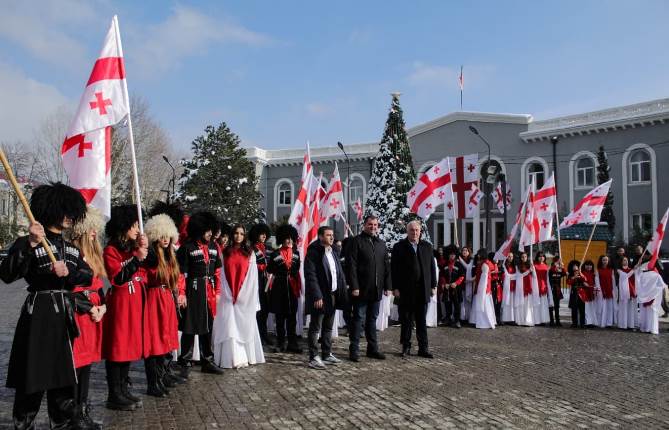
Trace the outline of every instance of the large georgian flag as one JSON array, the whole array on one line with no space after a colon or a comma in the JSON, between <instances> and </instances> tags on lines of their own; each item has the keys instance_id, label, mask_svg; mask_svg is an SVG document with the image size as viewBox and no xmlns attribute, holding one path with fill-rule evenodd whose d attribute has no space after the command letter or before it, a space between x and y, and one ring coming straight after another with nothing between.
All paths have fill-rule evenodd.
<instances>
[{"instance_id":1,"label":"large georgian flag","mask_svg":"<svg viewBox=\"0 0 669 430\"><path fill-rule=\"evenodd\" d=\"M528 204L530 189L528 188L527 192L522 204L520 205L512 228L504 243L502 244L496 252L494 257L494 261L505 260L511 250L513 241L520 225L522 213L527 205Z\"/></svg>"},{"instance_id":2,"label":"large georgian flag","mask_svg":"<svg viewBox=\"0 0 669 430\"><path fill-rule=\"evenodd\" d=\"M111 184L110 172L111 162L111 127L119 122L129 114L129 105L125 83L125 71L117 17L114 16L104 41L102 49L94 65L80 102L76 115L70 125L61 150L64 168L68 175L71 186L81 191L87 202L97 208L108 217L110 216Z\"/></svg>"},{"instance_id":3,"label":"large georgian flag","mask_svg":"<svg viewBox=\"0 0 669 430\"><path fill-rule=\"evenodd\" d=\"M436 207L444 201L447 195L448 189L451 183L451 175L448 162L448 158L444 158L439 163L432 167L422 174L407 195L407 205L412 213L416 214L426 220L430 215L436 211Z\"/></svg>"},{"instance_id":4,"label":"large georgian flag","mask_svg":"<svg viewBox=\"0 0 669 430\"><path fill-rule=\"evenodd\" d=\"M589 224L595 224L599 222L602 212L612 180L611 179L590 191L573 209L568 216L564 218L559 227L561 229L573 225L582 223Z\"/></svg>"},{"instance_id":5,"label":"large georgian flag","mask_svg":"<svg viewBox=\"0 0 669 430\"><path fill-rule=\"evenodd\" d=\"M337 218L346 212L346 206L344 200L343 188L338 169L338 166L335 162L335 168L327 191L321 204L321 217L324 219L333 218Z\"/></svg>"},{"instance_id":6,"label":"large georgian flag","mask_svg":"<svg viewBox=\"0 0 669 430\"><path fill-rule=\"evenodd\" d=\"M470 217L474 214L467 214L467 210L471 195L474 190L471 185L477 185L479 177L478 166L478 153L457 157L451 157L449 160L451 175L451 187L454 198L452 203L454 207L455 214L458 219ZM478 186L474 189L478 190Z\"/></svg>"},{"instance_id":7,"label":"large georgian flag","mask_svg":"<svg viewBox=\"0 0 669 430\"><path fill-rule=\"evenodd\" d=\"M508 211L511 207L512 199L512 194L510 186L507 182L506 187L506 199L503 198L502 186L500 182L493 191L491 195L497 206L499 212L502 213L504 212L504 206L506 203L506 208Z\"/></svg>"},{"instance_id":8,"label":"large georgian flag","mask_svg":"<svg viewBox=\"0 0 669 430\"><path fill-rule=\"evenodd\" d=\"M667 209L652 237L645 250L651 254L651 258L648 264L648 268L654 268L659 255L660 250L665 231L666 226L669 215L669 209Z\"/></svg>"},{"instance_id":9,"label":"large georgian flag","mask_svg":"<svg viewBox=\"0 0 669 430\"><path fill-rule=\"evenodd\" d=\"M543 242L551 239L553 222L557 209L556 191L554 179L554 175L552 173L542 188L535 193L534 198L534 214L537 222L535 225L538 229L538 242Z\"/></svg>"},{"instance_id":10,"label":"large georgian flag","mask_svg":"<svg viewBox=\"0 0 669 430\"><path fill-rule=\"evenodd\" d=\"M311 196L315 188L312 188L314 181L311 162L309 144L307 141L306 150L303 160L303 168L300 187L289 217L288 222L296 228L300 239L305 237L308 229L309 219L310 214L309 209L311 201Z\"/></svg>"}]
</instances>

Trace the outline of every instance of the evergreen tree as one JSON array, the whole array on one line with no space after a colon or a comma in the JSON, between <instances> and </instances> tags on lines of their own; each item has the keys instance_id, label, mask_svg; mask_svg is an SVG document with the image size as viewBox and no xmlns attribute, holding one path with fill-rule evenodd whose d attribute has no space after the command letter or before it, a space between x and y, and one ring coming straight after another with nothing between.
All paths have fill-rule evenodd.
<instances>
[{"instance_id":1,"label":"evergreen tree","mask_svg":"<svg viewBox=\"0 0 669 430\"><path fill-rule=\"evenodd\" d=\"M185 171L179 181L180 190L179 197L187 211L208 210L213 212L228 224L241 223L248 226L258 221L260 214L260 194L257 188L257 180L253 163L246 158L246 150L240 147L240 138L230 130L224 122L217 127L207 126L204 135L196 138L192 143L193 155L191 159L181 161Z\"/></svg>"},{"instance_id":2,"label":"evergreen tree","mask_svg":"<svg viewBox=\"0 0 669 430\"><path fill-rule=\"evenodd\" d=\"M610 178L610 167L608 163L608 158L603 146L600 146L598 150L597 158L598 160L597 175L598 185L607 182ZM613 210L614 197L611 191L609 191L601 215L601 221L607 222L610 230L613 231L615 226L615 216Z\"/></svg>"},{"instance_id":3,"label":"evergreen tree","mask_svg":"<svg viewBox=\"0 0 669 430\"><path fill-rule=\"evenodd\" d=\"M375 159L369 186L366 207L366 213L379 217L380 235L390 249L398 241L406 236L406 224L412 220L419 219L416 215L411 213L406 204L406 195L415 183L416 177L402 111L399 102L399 94L393 92L391 106L380 146L379 154ZM423 237L429 240L429 235L423 222Z\"/></svg>"}]
</instances>

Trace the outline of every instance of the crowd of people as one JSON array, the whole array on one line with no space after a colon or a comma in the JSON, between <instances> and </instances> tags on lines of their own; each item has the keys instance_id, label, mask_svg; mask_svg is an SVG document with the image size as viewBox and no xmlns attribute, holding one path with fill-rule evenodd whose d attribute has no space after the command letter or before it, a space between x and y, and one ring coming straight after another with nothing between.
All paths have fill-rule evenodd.
<instances>
[{"instance_id":1,"label":"crowd of people","mask_svg":"<svg viewBox=\"0 0 669 430\"><path fill-rule=\"evenodd\" d=\"M272 250L268 240L272 233L266 224L256 224L248 230L240 224L229 227L205 210L186 216L177 204L155 203L143 223L135 205L113 206L109 221L86 203L79 192L61 183L37 186L29 203L35 219L27 236L17 239L0 266L0 278L7 283L23 278L28 284L10 355L7 386L16 389L13 411L14 428L31 429L45 391L52 428L100 429L101 425L91 419L88 398L91 365L104 359L108 391L106 408L131 411L142 407L142 398L131 390L130 363L143 359L149 397L166 397L175 385L186 383L194 365L204 373L219 375L226 369L265 363L265 352L302 354L298 322L308 315L308 367L321 370L341 362L332 352L332 336L339 310L349 333L349 361L360 362L360 338L364 330L367 359L385 360L377 339L377 321L389 318L390 302L397 306L402 357L412 356L412 335L415 327L419 358L433 358L428 345L427 321L437 318L458 328L465 322L481 329L502 324L561 326L559 311L563 281L568 285L573 328L593 325L658 332L658 293L664 286L655 268L619 255L612 261L603 255L597 263L571 261L565 268L557 255L548 267L544 253L537 252L533 260L524 252L496 264L486 252L448 246L434 253L432 245L421 237L421 222L409 222L406 237L395 244L390 252L378 235L378 218L366 216L361 233L336 244L332 227L320 226L317 239L309 245L303 262L299 256L297 231L290 225L279 226L274 233L277 248ZM275 336L268 334L271 314ZM56 258L51 262L45 243Z\"/></svg>"}]
</instances>

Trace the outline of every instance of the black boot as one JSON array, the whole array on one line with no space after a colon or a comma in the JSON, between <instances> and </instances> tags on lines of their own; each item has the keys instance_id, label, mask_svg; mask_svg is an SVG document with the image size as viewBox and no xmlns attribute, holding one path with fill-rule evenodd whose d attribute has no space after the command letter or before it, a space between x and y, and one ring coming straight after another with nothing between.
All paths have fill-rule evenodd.
<instances>
[{"instance_id":1,"label":"black boot","mask_svg":"<svg viewBox=\"0 0 669 430\"><path fill-rule=\"evenodd\" d=\"M83 416L84 420L87 424L89 429L94 430L101 430L102 428L102 424L98 422L94 421L90 415L90 406L87 402L81 404L81 412Z\"/></svg>"},{"instance_id":2,"label":"black boot","mask_svg":"<svg viewBox=\"0 0 669 430\"><path fill-rule=\"evenodd\" d=\"M173 388L177 385L167 378L168 372L168 368L165 361L163 356L155 356L158 379L158 383L161 389L167 394L169 394L169 389Z\"/></svg>"},{"instance_id":3,"label":"black boot","mask_svg":"<svg viewBox=\"0 0 669 430\"><path fill-rule=\"evenodd\" d=\"M201 360L202 366L201 364L201 369L202 373L208 373L212 374L221 375L224 373L223 369L222 369L215 364L211 358L206 358L202 357Z\"/></svg>"},{"instance_id":4,"label":"black boot","mask_svg":"<svg viewBox=\"0 0 669 430\"><path fill-rule=\"evenodd\" d=\"M106 362L108 390L108 397L106 403L106 408L114 410L118 410L131 411L135 409L135 403L124 396L121 390L120 366L116 363L110 362Z\"/></svg>"},{"instance_id":5,"label":"black boot","mask_svg":"<svg viewBox=\"0 0 669 430\"><path fill-rule=\"evenodd\" d=\"M147 380L147 395L161 398L166 397L166 393L161 389L158 383L158 376L156 362L156 358L152 356L145 359L144 361Z\"/></svg>"},{"instance_id":6,"label":"black boot","mask_svg":"<svg viewBox=\"0 0 669 430\"><path fill-rule=\"evenodd\" d=\"M130 363L124 363L121 369L121 392L126 398L134 403L136 408L143 407L143 404L141 399L130 392L128 387L132 385L129 375L129 371Z\"/></svg>"}]
</instances>

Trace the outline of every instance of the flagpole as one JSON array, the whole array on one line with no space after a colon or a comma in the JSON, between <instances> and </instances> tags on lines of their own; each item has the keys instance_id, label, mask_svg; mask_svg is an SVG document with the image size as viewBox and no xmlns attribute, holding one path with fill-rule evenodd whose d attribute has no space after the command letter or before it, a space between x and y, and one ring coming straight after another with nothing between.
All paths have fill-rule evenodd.
<instances>
[{"instance_id":1,"label":"flagpole","mask_svg":"<svg viewBox=\"0 0 669 430\"><path fill-rule=\"evenodd\" d=\"M463 108L463 67L461 64L460 83L460 109L462 112Z\"/></svg>"},{"instance_id":2,"label":"flagpole","mask_svg":"<svg viewBox=\"0 0 669 430\"><path fill-rule=\"evenodd\" d=\"M23 207L25 213L31 224L36 222L29 205L14 175L11 167L1 146L0 148L0 161L4 168L6 175L10 181ZM57 260L52 252L51 247L47 242L46 237L43 237L40 242L47 253L52 264L55 264Z\"/></svg>"},{"instance_id":3,"label":"flagpole","mask_svg":"<svg viewBox=\"0 0 669 430\"><path fill-rule=\"evenodd\" d=\"M131 153L131 157L133 174L133 179L135 195L135 201L137 208L138 218L140 233L144 233L142 214L141 198L140 191L137 165L135 148L131 117L129 96L127 84L127 78L122 80L123 84L124 97L128 105L128 115L127 119L128 123L128 130ZM123 53L119 26L116 14L113 18L118 48L120 57L123 58Z\"/></svg>"},{"instance_id":4,"label":"flagpole","mask_svg":"<svg viewBox=\"0 0 669 430\"><path fill-rule=\"evenodd\" d=\"M587 255L588 250L591 242L594 235L595 230L597 226L597 223L594 223L586 246L584 254L579 267L579 271L582 268L583 264L584 261Z\"/></svg>"}]
</instances>

